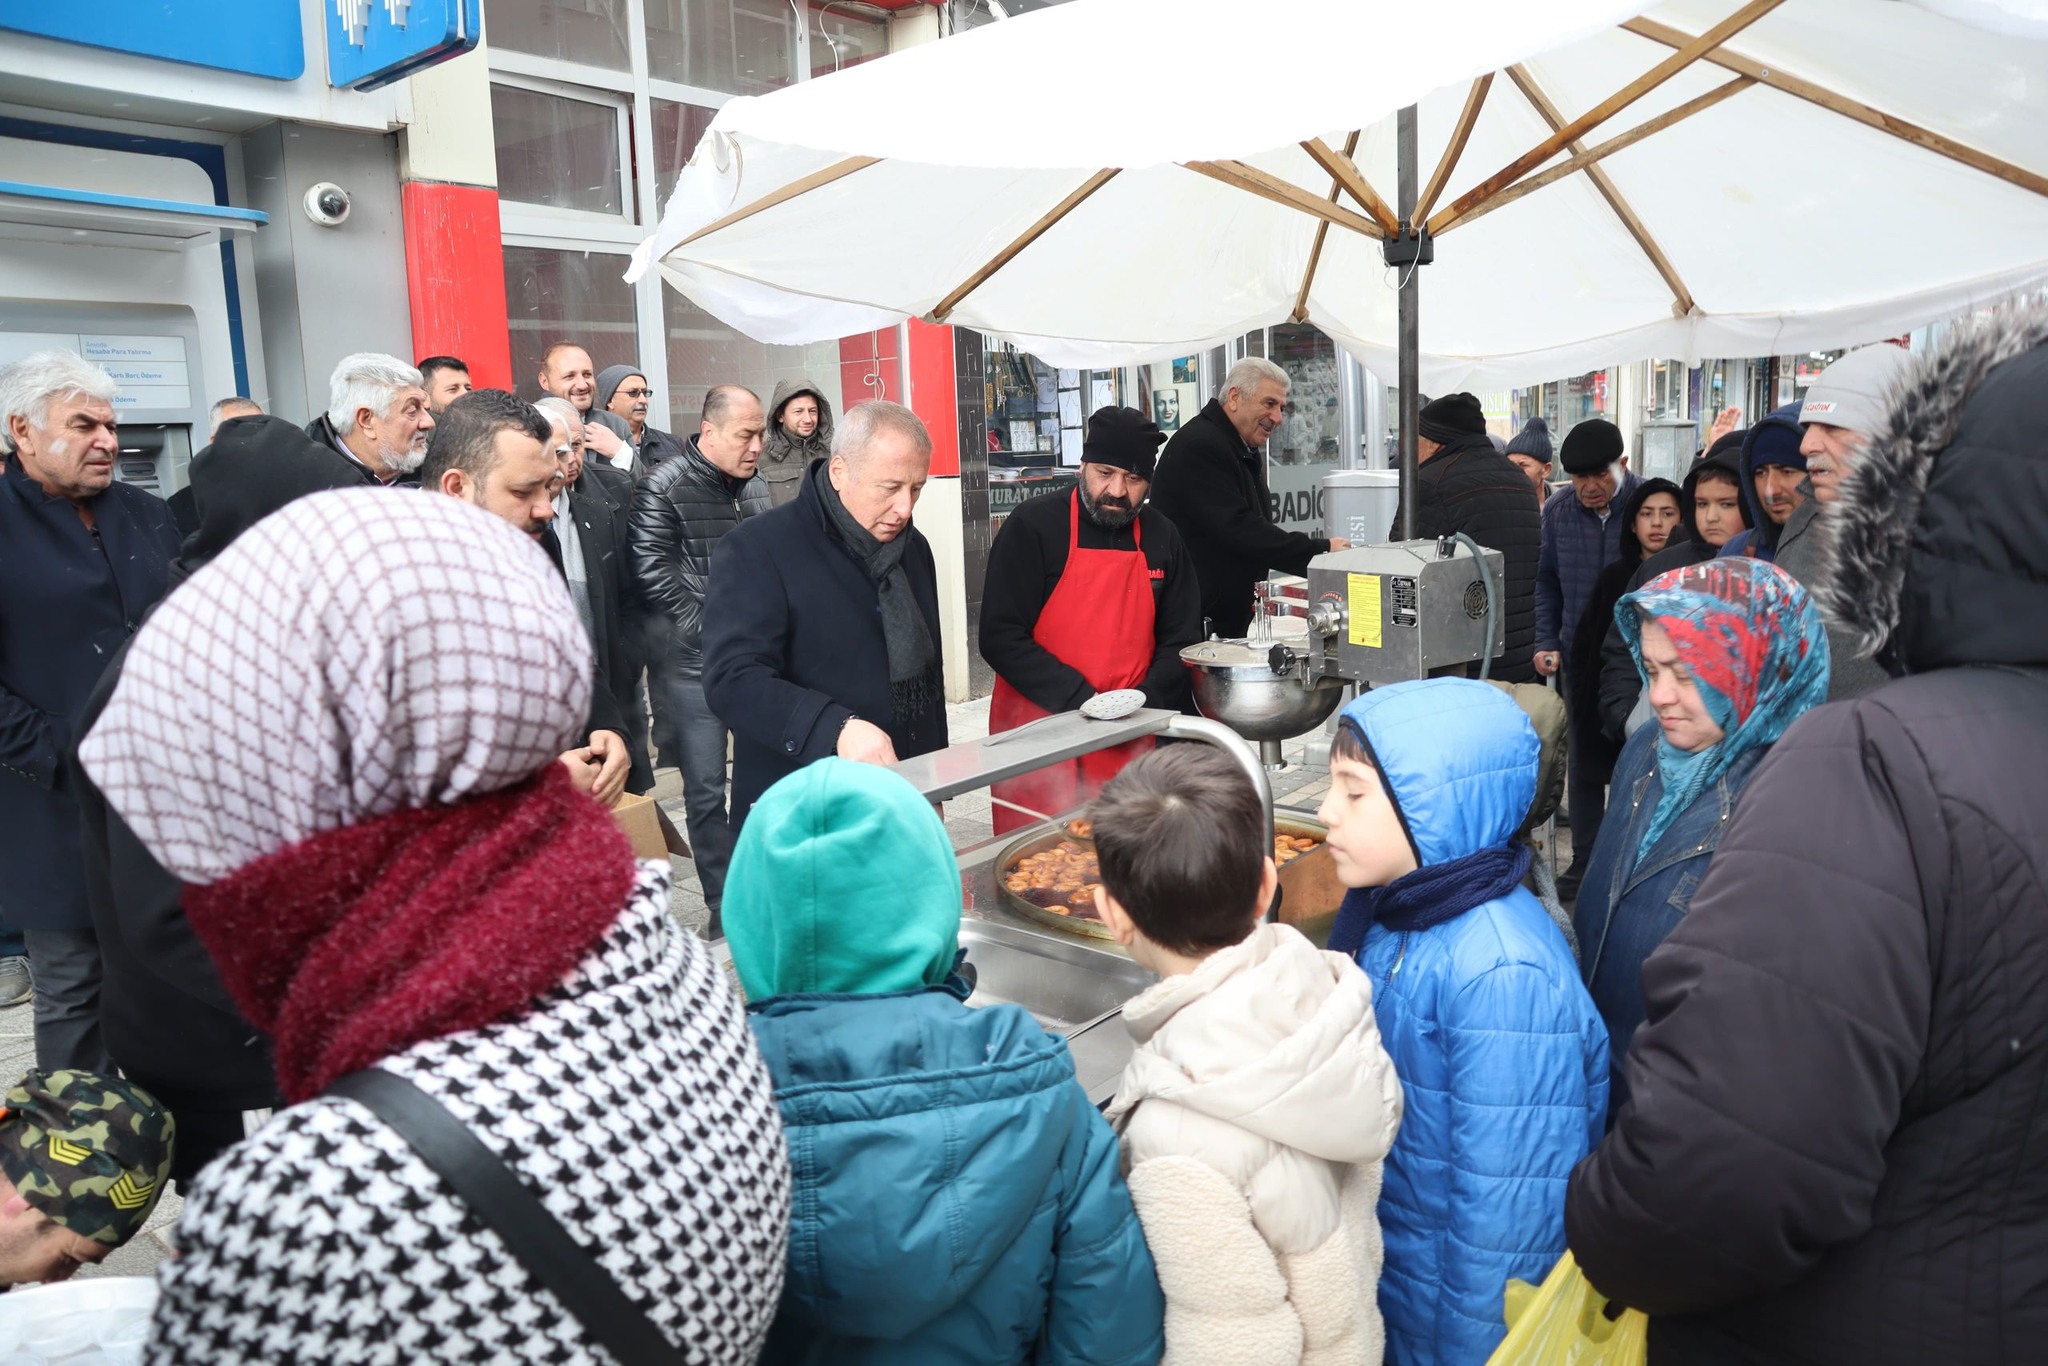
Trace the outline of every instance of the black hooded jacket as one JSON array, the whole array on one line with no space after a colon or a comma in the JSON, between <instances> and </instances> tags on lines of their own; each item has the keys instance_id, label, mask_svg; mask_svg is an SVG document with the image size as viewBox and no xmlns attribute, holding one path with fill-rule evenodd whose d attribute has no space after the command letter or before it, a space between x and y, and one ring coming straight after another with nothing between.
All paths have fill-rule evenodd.
<instances>
[{"instance_id":1,"label":"black hooded jacket","mask_svg":"<svg viewBox=\"0 0 2048 1366\"><path fill-rule=\"evenodd\" d=\"M1912 370L1830 508L1831 551L1815 596L1856 650L1889 649L1906 674L1855 700L1823 705L1799 719L1756 770L1684 919L1642 967L1647 1015L1625 1062L1633 1093L1605 1142L1573 1172L1565 1208L1569 1246L1595 1288L1650 1313L1650 1359L1661 1364L1803 1362L1875 1366L2038 1361L2048 1337L2048 931L2048 447L2048 313L2036 309L1965 326Z\"/></svg>"},{"instance_id":2,"label":"black hooded jacket","mask_svg":"<svg viewBox=\"0 0 2048 1366\"><path fill-rule=\"evenodd\" d=\"M1662 574L1714 558L1720 550L1699 538L1694 497L1702 474L1710 468L1728 473L1739 488L1745 529L1751 525L1753 490L1743 476L1742 453L1748 429L1729 434L1687 471L1680 498L1683 538L1676 535L1663 551L1634 564L1622 591L1607 605L1606 628L1601 635L1598 663L1598 713L1601 730L1617 751L1627 740L1626 722L1641 695L1641 678L1632 655L1611 617L1615 603Z\"/></svg>"},{"instance_id":3,"label":"black hooded jacket","mask_svg":"<svg viewBox=\"0 0 2048 1366\"><path fill-rule=\"evenodd\" d=\"M86 894L105 974L100 1000L102 1028L110 1055L124 1073L172 1107L230 1111L271 1107L278 1097L267 1041L240 1015L182 910L182 883L159 864L75 763L83 831ZM362 486L366 472L280 418L258 415L231 419L195 458L190 472L200 526L186 541L172 571L173 586L211 560L254 523L299 497L330 489ZM83 738L104 709L123 673L125 644L96 685L77 733Z\"/></svg>"},{"instance_id":4,"label":"black hooded jacket","mask_svg":"<svg viewBox=\"0 0 2048 1366\"><path fill-rule=\"evenodd\" d=\"M1579 621L1564 672L1567 705L1573 727L1584 727L1579 751L1583 758L1612 766L1622 746L1608 737L1601 724L1603 687L1600 670L1604 647L1610 635L1619 636L1614 627L1614 608L1647 566L1635 525L1636 516L1652 494L1668 494L1679 504L1680 518L1660 556L1692 544L1692 527L1686 511L1690 501L1690 481L1685 487L1663 478L1643 479L1621 508L1620 557L1601 571Z\"/></svg>"}]
</instances>

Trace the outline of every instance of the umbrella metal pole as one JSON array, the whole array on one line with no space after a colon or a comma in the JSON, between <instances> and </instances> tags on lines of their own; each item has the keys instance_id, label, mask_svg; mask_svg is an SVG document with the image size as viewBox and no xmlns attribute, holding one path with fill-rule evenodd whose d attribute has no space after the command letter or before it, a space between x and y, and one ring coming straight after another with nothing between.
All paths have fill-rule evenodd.
<instances>
[{"instance_id":1,"label":"umbrella metal pole","mask_svg":"<svg viewBox=\"0 0 2048 1366\"><path fill-rule=\"evenodd\" d=\"M1407 264L1400 278L1398 298L1398 334L1400 539L1413 540L1418 464L1419 273L1420 259ZM1417 232L1413 222L1418 196L1418 160L1417 107L1410 104L1397 113L1397 206L1403 238Z\"/></svg>"}]
</instances>

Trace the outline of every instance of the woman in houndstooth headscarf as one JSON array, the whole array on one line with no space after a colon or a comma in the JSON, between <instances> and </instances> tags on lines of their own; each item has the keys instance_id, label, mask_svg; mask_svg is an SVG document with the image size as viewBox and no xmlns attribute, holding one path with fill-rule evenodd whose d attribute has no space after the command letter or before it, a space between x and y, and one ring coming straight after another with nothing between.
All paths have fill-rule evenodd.
<instances>
[{"instance_id":1,"label":"woman in houndstooth headscarf","mask_svg":"<svg viewBox=\"0 0 2048 1366\"><path fill-rule=\"evenodd\" d=\"M152 854L188 884L184 908L241 1010L272 1037L287 1109L193 1182L146 1356L150 1362L352 1361L382 1355L443 1361L569 1363L605 1360L581 1326L395 1132L355 1101L321 1094L338 1077L374 1065L426 1090L497 1154L668 1339L722 1361L752 1360L778 1303L787 1217L788 1169L766 1075L722 971L668 919L668 868L634 861L625 836L557 761L586 714L591 656L565 588L540 547L493 516L454 500L354 489L305 497L260 523L179 588L139 632L114 695L79 753L94 781Z\"/></svg>"}]
</instances>

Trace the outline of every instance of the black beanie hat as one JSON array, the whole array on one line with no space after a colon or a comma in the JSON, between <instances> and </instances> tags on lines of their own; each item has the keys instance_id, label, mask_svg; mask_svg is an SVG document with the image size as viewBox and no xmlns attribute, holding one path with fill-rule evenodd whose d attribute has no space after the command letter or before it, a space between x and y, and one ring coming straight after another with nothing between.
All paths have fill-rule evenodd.
<instances>
[{"instance_id":1,"label":"black beanie hat","mask_svg":"<svg viewBox=\"0 0 2048 1366\"><path fill-rule=\"evenodd\" d=\"M1622 457L1625 447L1624 438L1619 428L1612 423L1601 419L1588 419L1573 426L1562 442L1560 460L1565 471L1574 475L1589 475L1604 471Z\"/></svg>"},{"instance_id":2,"label":"black beanie hat","mask_svg":"<svg viewBox=\"0 0 2048 1366\"><path fill-rule=\"evenodd\" d=\"M1542 417L1532 417L1517 435L1507 443L1506 453L1525 455L1544 465L1551 465L1554 459L1552 442L1547 422Z\"/></svg>"},{"instance_id":3,"label":"black beanie hat","mask_svg":"<svg viewBox=\"0 0 2048 1366\"><path fill-rule=\"evenodd\" d=\"M1420 411L1418 429L1420 436L1441 443L1448 443L1464 436L1485 436L1486 420L1480 401L1473 394L1462 392L1443 396L1423 406Z\"/></svg>"},{"instance_id":4,"label":"black beanie hat","mask_svg":"<svg viewBox=\"0 0 2048 1366\"><path fill-rule=\"evenodd\" d=\"M1099 409L1090 416L1082 449L1082 461L1123 469L1146 481L1153 479L1159 445L1168 440L1154 422L1133 408L1109 406Z\"/></svg>"}]
</instances>

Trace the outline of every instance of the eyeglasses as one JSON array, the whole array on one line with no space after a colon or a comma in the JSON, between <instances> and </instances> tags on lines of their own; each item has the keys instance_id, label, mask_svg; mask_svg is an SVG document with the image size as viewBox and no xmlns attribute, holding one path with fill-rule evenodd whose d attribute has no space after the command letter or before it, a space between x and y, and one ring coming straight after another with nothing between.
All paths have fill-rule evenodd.
<instances>
[{"instance_id":1,"label":"eyeglasses","mask_svg":"<svg viewBox=\"0 0 2048 1366\"><path fill-rule=\"evenodd\" d=\"M650 398L653 392L651 388L642 387L622 389L618 391L630 399Z\"/></svg>"}]
</instances>

